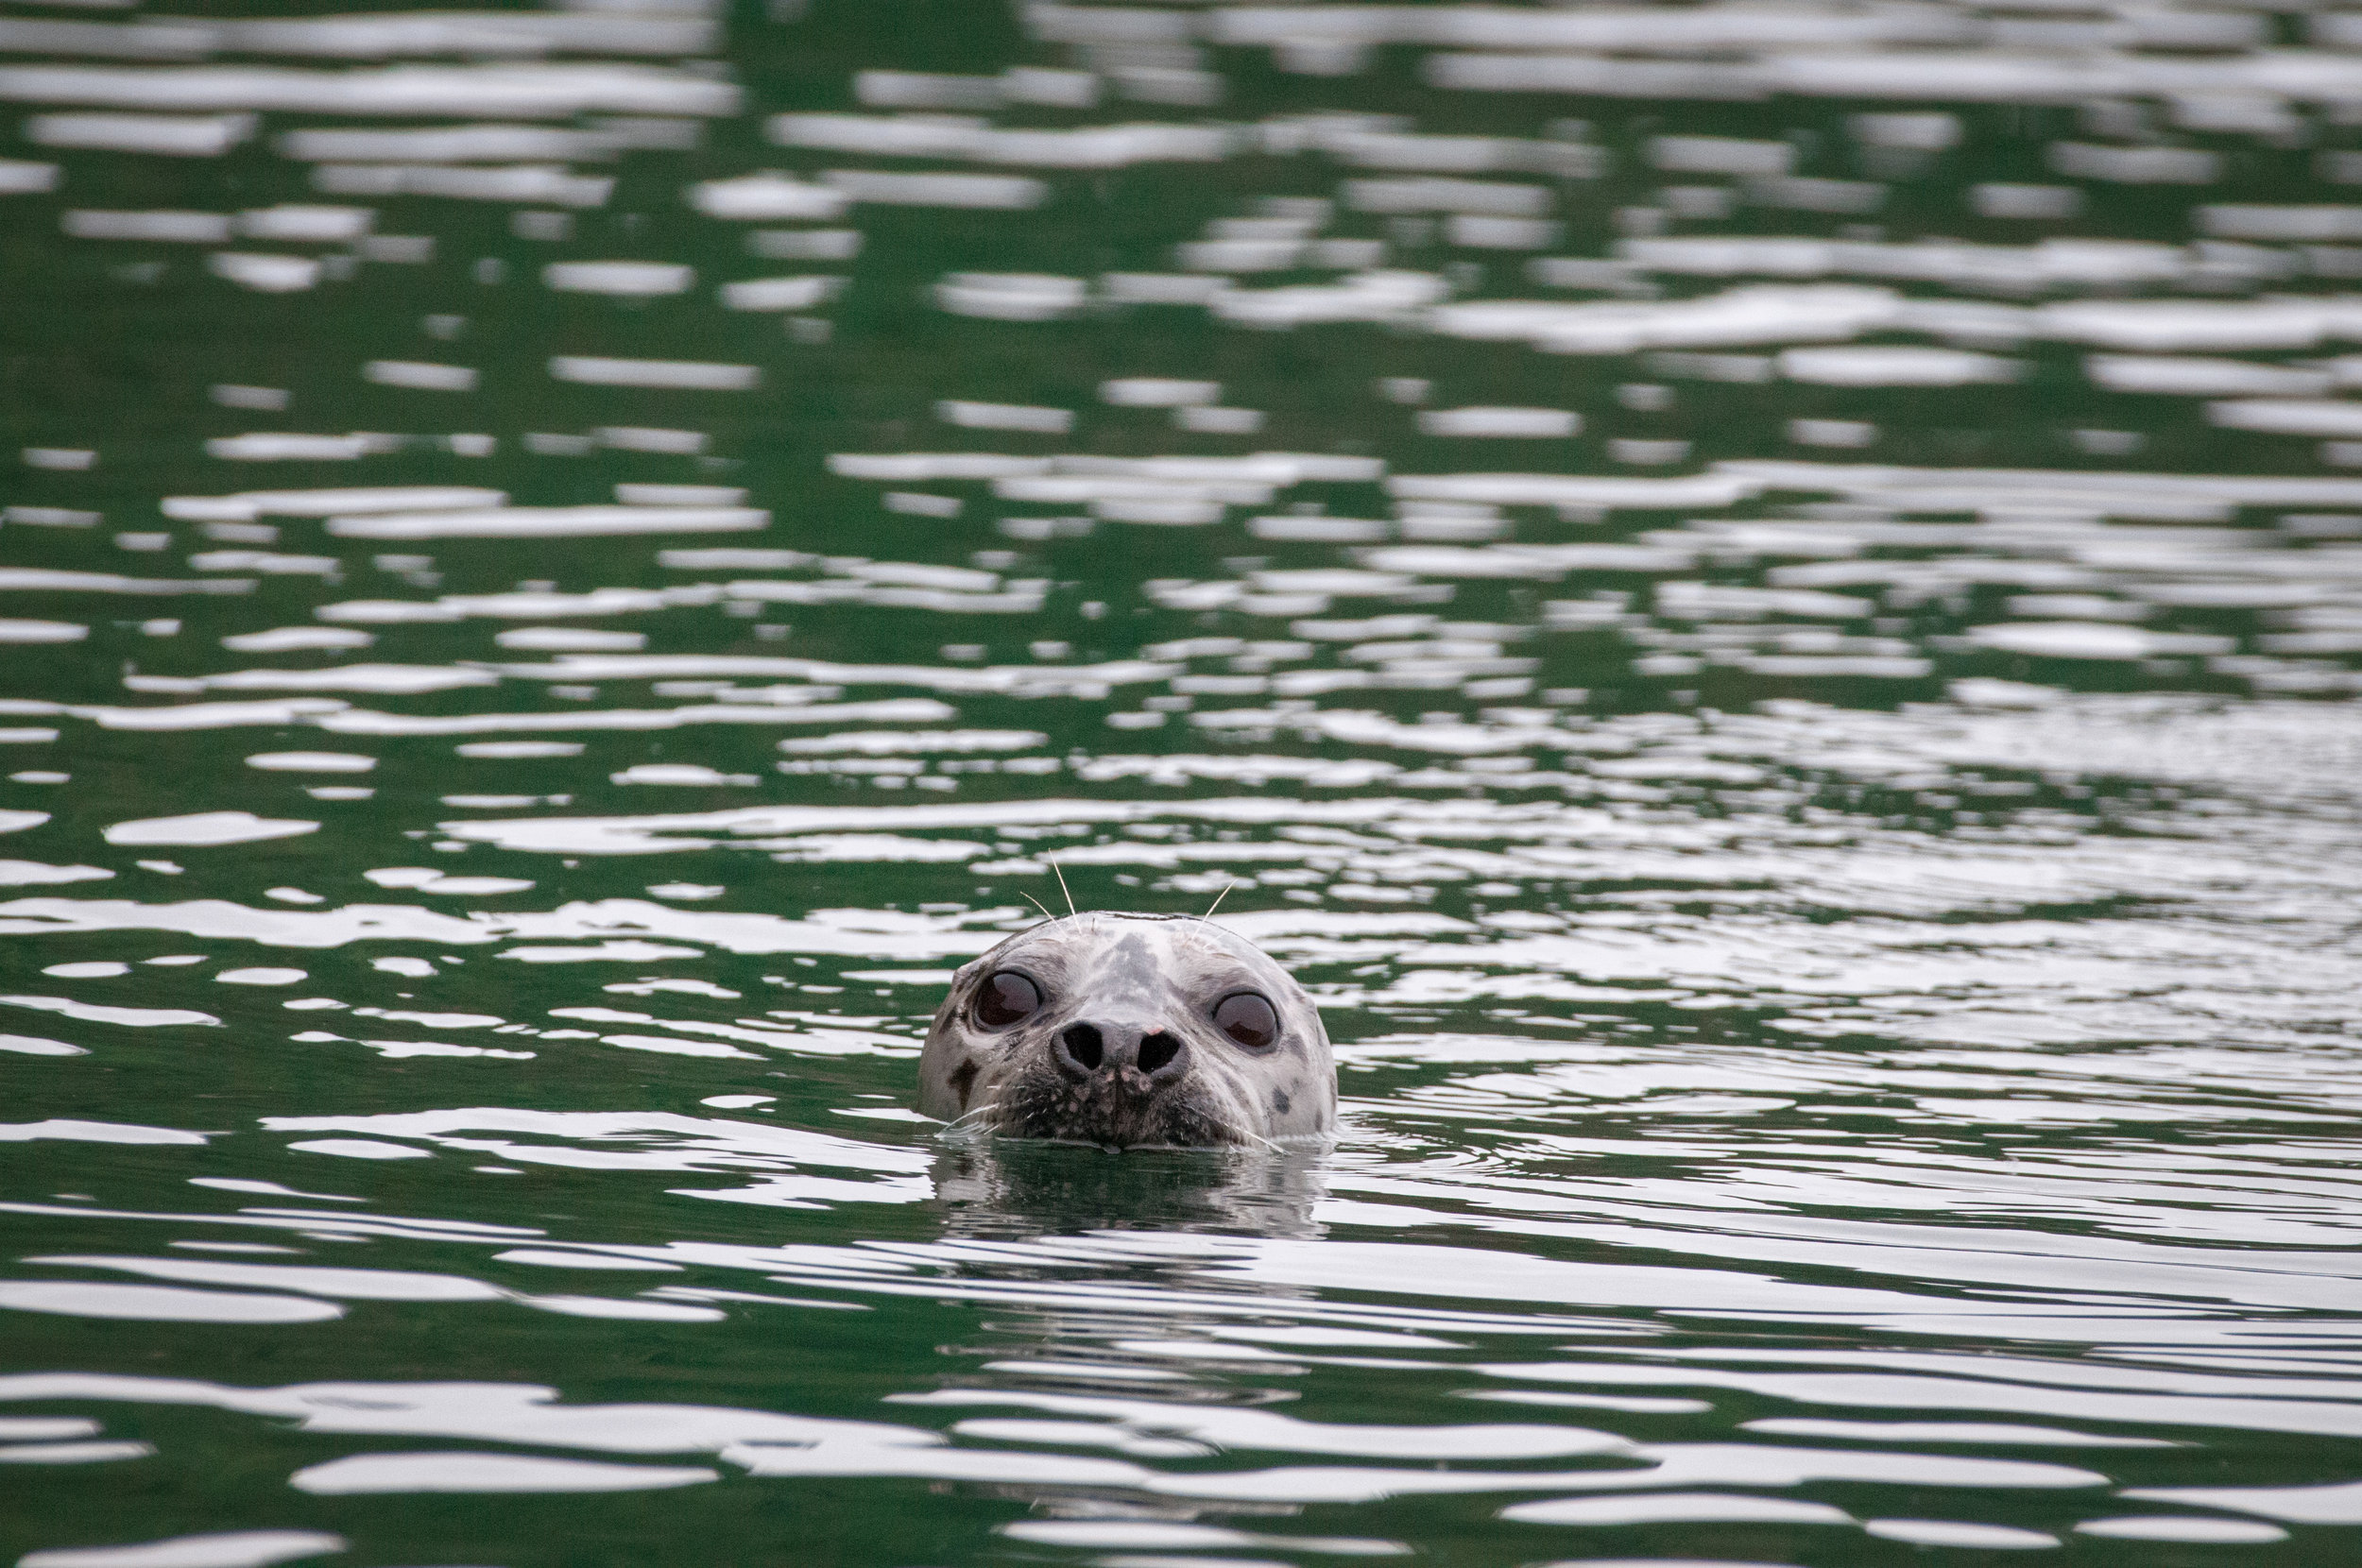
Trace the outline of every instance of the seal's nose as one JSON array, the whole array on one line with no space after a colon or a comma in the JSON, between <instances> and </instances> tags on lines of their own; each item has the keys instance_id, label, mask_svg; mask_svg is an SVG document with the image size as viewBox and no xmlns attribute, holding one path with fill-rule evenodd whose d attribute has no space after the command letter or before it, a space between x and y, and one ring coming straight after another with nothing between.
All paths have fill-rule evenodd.
<instances>
[{"instance_id":1,"label":"seal's nose","mask_svg":"<svg viewBox=\"0 0 2362 1568\"><path fill-rule=\"evenodd\" d=\"M1181 1075L1187 1050L1180 1037L1166 1031L1106 1023L1079 1022L1056 1034L1052 1054L1058 1067L1070 1078L1085 1080L1100 1074L1121 1079L1134 1073L1153 1085L1160 1085Z\"/></svg>"}]
</instances>

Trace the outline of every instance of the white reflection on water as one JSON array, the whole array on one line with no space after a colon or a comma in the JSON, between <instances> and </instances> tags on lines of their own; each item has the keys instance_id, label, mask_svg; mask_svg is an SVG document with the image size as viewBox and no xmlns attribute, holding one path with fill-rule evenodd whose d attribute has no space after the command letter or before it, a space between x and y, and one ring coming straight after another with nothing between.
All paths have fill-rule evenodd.
<instances>
[{"instance_id":1,"label":"white reflection on water","mask_svg":"<svg viewBox=\"0 0 2362 1568\"><path fill-rule=\"evenodd\" d=\"M184 1536L133 1544L76 1548L55 1548L28 1553L20 1561L24 1568L268 1568L281 1562L340 1552L348 1548L345 1538L325 1532L288 1530L252 1530Z\"/></svg>"},{"instance_id":2,"label":"white reflection on water","mask_svg":"<svg viewBox=\"0 0 2362 1568\"><path fill-rule=\"evenodd\" d=\"M437 1452L434 1453L361 1455L309 1467L291 1476L288 1483L298 1491L317 1495L504 1492L563 1493L662 1490L719 1480L719 1473L707 1468L623 1465L508 1454Z\"/></svg>"}]
</instances>

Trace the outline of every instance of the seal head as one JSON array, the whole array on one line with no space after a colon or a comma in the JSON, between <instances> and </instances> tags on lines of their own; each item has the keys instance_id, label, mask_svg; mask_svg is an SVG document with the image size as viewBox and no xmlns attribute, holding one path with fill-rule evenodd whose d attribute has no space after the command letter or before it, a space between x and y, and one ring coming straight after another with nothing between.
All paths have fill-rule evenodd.
<instances>
[{"instance_id":1,"label":"seal head","mask_svg":"<svg viewBox=\"0 0 2362 1568\"><path fill-rule=\"evenodd\" d=\"M1334 1122L1336 1092L1332 1050L1316 1010L1300 986L1269 956L1233 932L1190 916L1091 913L1050 921L1014 935L959 971L933 1024L920 1064L919 1111L946 1121L963 1119L1006 1135L1077 1141L1111 1147L1248 1145L1326 1133Z\"/></svg>"}]
</instances>

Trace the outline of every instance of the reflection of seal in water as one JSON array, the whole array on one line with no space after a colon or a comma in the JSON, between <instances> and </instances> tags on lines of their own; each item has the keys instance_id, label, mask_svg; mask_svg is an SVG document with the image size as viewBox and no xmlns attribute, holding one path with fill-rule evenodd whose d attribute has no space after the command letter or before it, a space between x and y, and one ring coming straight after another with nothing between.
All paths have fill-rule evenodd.
<instances>
[{"instance_id":1,"label":"reflection of seal in water","mask_svg":"<svg viewBox=\"0 0 2362 1568\"><path fill-rule=\"evenodd\" d=\"M919 1110L943 1120L965 1119L1001 1133L1121 1147L1237 1145L1326 1132L1334 1118L1335 1076L1329 1043L1310 998L1275 961L1240 936L1193 917L1092 913L1047 922L1013 936L958 972L930 1031L920 1065Z\"/></svg>"},{"instance_id":2,"label":"reflection of seal in water","mask_svg":"<svg viewBox=\"0 0 2362 1568\"><path fill-rule=\"evenodd\" d=\"M1131 1150L1121 1159L1076 1157L1078 1150L1045 1140L947 1136L939 1141L930 1174L946 1240L1025 1240L1128 1232L1312 1238L1326 1234L1314 1212L1326 1198L1325 1139L1295 1139L1274 1152L1258 1146L1177 1150ZM1224 1250L1180 1249L1168 1255L1152 1247L1140 1266L1183 1288L1206 1288L1208 1271L1236 1257ZM1111 1267L1121 1247L1105 1254Z\"/></svg>"}]
</instances>

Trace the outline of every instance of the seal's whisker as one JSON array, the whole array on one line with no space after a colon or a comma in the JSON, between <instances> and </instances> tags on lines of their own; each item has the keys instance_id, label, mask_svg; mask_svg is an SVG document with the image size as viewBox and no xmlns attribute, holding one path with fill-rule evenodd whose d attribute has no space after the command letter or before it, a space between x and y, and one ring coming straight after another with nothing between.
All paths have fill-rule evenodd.
<instances>
[{"instance_id":1,"label":"seal's whisker","mask_svg":"<svg viewBox=\"0 0 2362 1568\"><path fill-rule=\"evenodd\" d=\"M1054 922L1056 917L1043 905L1030 895L1020 893L1020 896L1024 898L1042 913L1046 921Z\"/></svg>"},{"instance_id":2,"label":"seal's whisker","mask_svg":"<svg viewBox=\"0 0 2362 1568\"><path fill-rule=\"evenodd\" d=\"M1192 939L1203 940L1203 929L1224 900L1236 885L1235 880L1226 884L1205 913L1200 916L1191 931Z\"/></svg>"},{"instance_id":3,"label":"seal's whisker","mask_svg":"<svg viewBox=\"0 0 2362 1568\"><path fill-rule=\"evenodd\" d=\"M1046 860L1056 877L1070 909L1070 915L1076 914L1076 911L1070 890L1068 886L1062 871L1053 858L1044 855Z\"/></svg>"},{"instance_id":4,"label":"seal's whisker","mask_svg":"<svg viewBox=\"0 0 2362 1568\"><path fill-rule=\"evenodd\" d=\"M997 1107L1000 1101L996 1099L971 1108L944 1124L944 1130L949 1131L974 1116Z\"/></svg>"}]
</instances>

